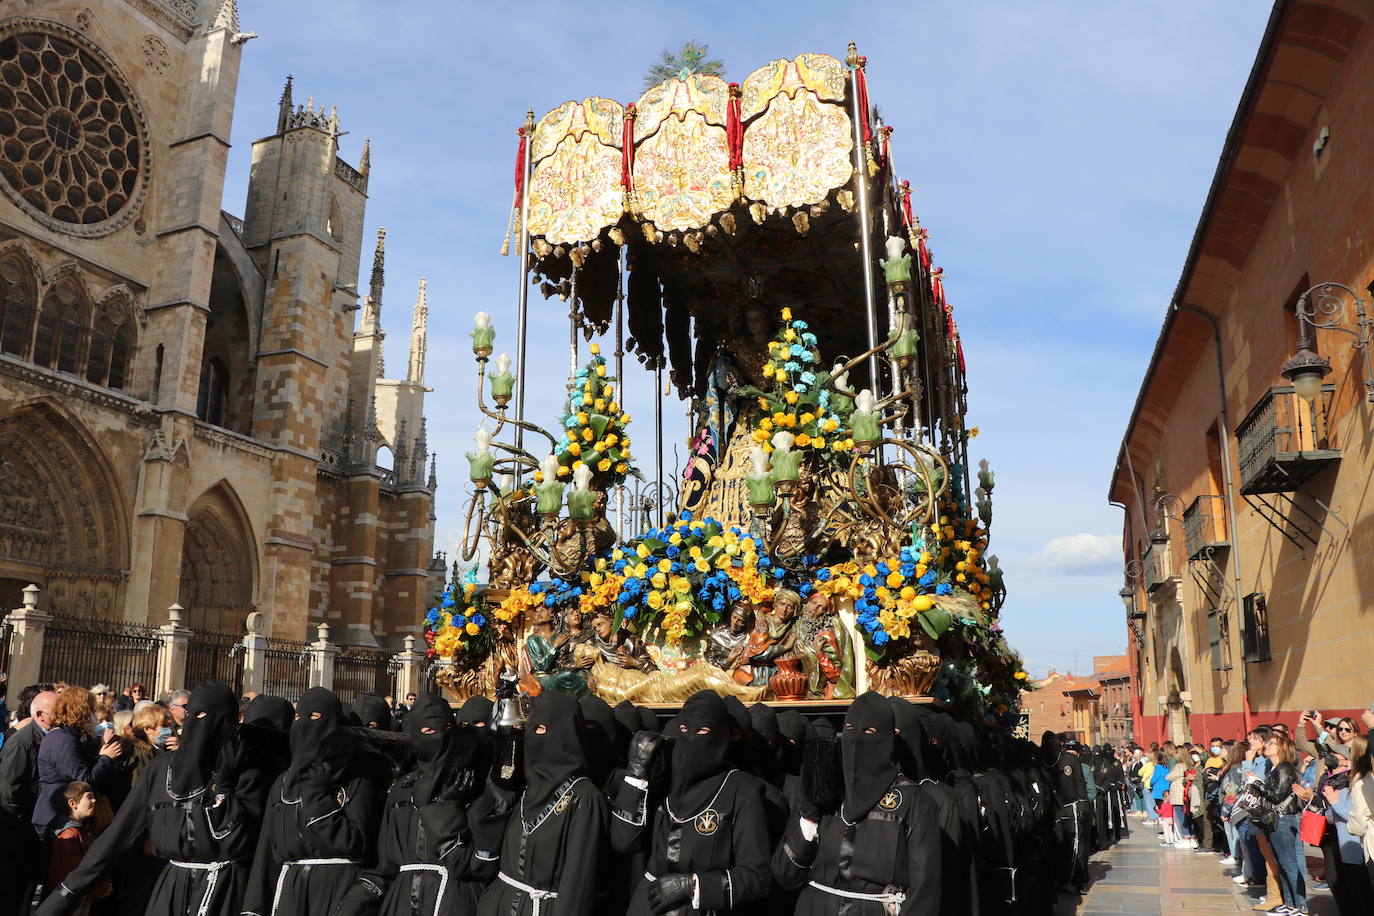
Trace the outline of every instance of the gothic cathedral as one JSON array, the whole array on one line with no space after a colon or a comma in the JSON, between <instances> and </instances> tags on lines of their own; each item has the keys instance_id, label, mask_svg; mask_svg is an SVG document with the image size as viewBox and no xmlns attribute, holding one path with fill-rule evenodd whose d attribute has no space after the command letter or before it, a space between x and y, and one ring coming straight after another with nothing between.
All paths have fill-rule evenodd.
<instances>
[{"instance_id":1,"label":"gothic cathedral","mask_svg":"<svg viewBox=\"0 0 1374 916\"><path fill-rule=\"evenodd\" d=\"M271 637L301 640L326 621L336 642L393 646L416 628L444 570L433 554L435 470L426 448L425 405L426 281L420 279L404 379L383 379L381 318L385 230L379 230L367 289L358 289L370 165L366 144L355 166L340 158L338 115L294 102L288 78L275 128L253 144L249 196L241 219L220 210L239 66L248 35L240 32L234 0L16 0L0 11L0 609L17 608L24 585L40 585L44 613L162 625L175 603L190 630L238 633L250 612L262 611Z\"/></svg>"}]
</instances>

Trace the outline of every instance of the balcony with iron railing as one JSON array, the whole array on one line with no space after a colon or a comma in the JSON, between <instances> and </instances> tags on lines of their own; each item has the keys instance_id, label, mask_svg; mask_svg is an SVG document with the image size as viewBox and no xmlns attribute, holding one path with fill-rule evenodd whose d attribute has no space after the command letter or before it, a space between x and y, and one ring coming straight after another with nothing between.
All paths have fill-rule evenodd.
<instances>
[{"instance_id":1,"label":"balcony with iron railing","mask_svg":"<svg viewBox=\"0 0 1374 916\"><path fill-rule=\"evenodd\" d=\"M1304 483L1341 457L1329 427L1330 404L1334 395L1334 385L1325 385L1318 396L1310 402L1298 397L1292 385L1270 388L1237 428L1236 435L1239 445L1240 492L1245 495L1294 492Z\"/></svg>"},{"instance_id":2,"label":"balcony with iron railing","mask_svg":"<svg viewBox=\"0 0 1374 916\"><path fill-rule=\"evenodd\" d=\"M1204 558L1217 549L1229 547L1229 543L1223 497L1219 495L1204 495L1196 498L1184 511L1183 519L1187 557L1190 561Z\"/></svg>"},{"instance_id":3,"label":"balcony with iron railing","mask_svg":"<svg viewBox=\"0 0 1374 916\"><path fill-rule=\"evenodd\" d=\"M1169 580L1173 574L1170 558L1170 547L1167 539L1156 540L1152 538L1151 546L1145 550L1141 560L1146 591L1152 593Z\"/></svg>"}]
</instances>

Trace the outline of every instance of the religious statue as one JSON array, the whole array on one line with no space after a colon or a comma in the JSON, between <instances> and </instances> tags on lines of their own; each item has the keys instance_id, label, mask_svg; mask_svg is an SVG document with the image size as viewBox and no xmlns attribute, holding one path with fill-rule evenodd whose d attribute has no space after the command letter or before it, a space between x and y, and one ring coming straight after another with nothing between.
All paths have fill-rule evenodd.
<instances>
[{"instance_id":1,"label":"religious statue","mask_svg":"<svg viewBox=\"0 0 1374 916\"><path fill-rule=\"evenodd\" d=\"M511 589L518 588L536 579L544 567L526 545L526 539L533 540L538 536L539 520L528 500L516 501L510 496L501 498L507 505L505 518L506 524L493 544L488 564L490 586L495 589Z\"/></svg>"},{"instance_id":2,"label":"religious statue","mask_svg":"<svg viewBox=\"0 0 1374 916\"><path fill-rule=\"evenodd\" d=\"M788 499L788 511L784 513L780 507L777 511L773 529L776 533L772 540L775 555L782 560L790 560L807 554L818 506L815 497L815 475L803 462L800 467L800 475Z\"/></svg>"},{"instance_id":3,"label":"religious statue","mask_svg":"<svg viewBox=\"0 0 1374 916\"><path fill-rule=\"evenodd\" d=\"M591 680L594 692L605 701L613 705L623 700L639 703L680 703L701 690L711 690L723 696L737 696L743 701L753 702L763 698L764 688L739 685L725 672L700 660L680 670L661 669L650 657L641 639L627 630L614 631L613 621L608 613L599 613L594 619L595 640L583 648L594 650L596 655Z\"/></svg>"},{"instance_id":4,"label":"religious statue","mask_svg":"<svg viewBox=\"0 0 1374 916\"><path fill-rule=\"evenodd\" d=\"M579 570L587 556L603 553L611 548L617 541L615 530L606 519L608 499L605 490L596 490L593 502L593 514L589 530L577 530L563 531L553 549L553 557L564 570ZM564 525L573 526L570 521Z\"/></svg>"},{"instance_id":5,"label":"religious statue","mask_svg":"<svg viewBox=\"0 0 1374 916\"><path fill-rule=\"evenodd\" d=\"M745 647L742 664L734 670L734 678L737 683L766 688L777 667L777 661L784 656L792 656L796 639L794 629L801 596L791 589L779 588L774 591L772 612L760 615Z\"/></svg>"},{"instance_id":6,"label":"religious statue","mask_svg":"<svg viewBox=\"0 0 1374 916\"><path fill-rule=\"evenodd\" d=\"M728 622L713 629L709 636L704 649L703 656L708 663L727 671L732 671L741 663L754 621L754 615L752 606L747 599L740 598L731 608Z\"/></svg>"},{"instance_id":7,"label":"religious statue","mask_svg":"<svg viewBox=\"0 0 1374 916\"><path fill-rule=\"evenodd\" d=\"M577 644L569 633L555 631L551 609L543 605L535 607L532 630L525 640L525 652L528 672L543 689L583 696L589 691L587 680L589 671L595 662L595 656L574 656L573 650Z\"/></svg>"},{"instance_id":8,"label":"religious statue","mask_svg":"<svg viewBox=\"0 0 1374 916\"><path fill-rule=\"evenodd\" d=\"M852 643L848 632L836 619L829 596L816 592L805 601L798 627L797 652L802 661L802 668L807 680L807 695L814 698L837 699L852 699L855 695L855 661Z\"/></svg>"}]
</instances>

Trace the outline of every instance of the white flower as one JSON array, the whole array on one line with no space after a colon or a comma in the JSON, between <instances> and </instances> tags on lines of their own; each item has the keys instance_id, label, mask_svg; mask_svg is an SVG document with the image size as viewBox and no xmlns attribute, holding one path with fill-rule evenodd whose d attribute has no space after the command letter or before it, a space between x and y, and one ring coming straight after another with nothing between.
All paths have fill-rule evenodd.
<instances>
[{"instance_id":1,"label":"white flower","mask_svg":"<svg viewBox=\"0 0 1374 916\"><path fill-rule=\"evenodd\" d=\"M789 451L795 439L794 435L784 430L775 432L771 440L775 450L785 453Z\"/></svg>"},{"instance_id":2,"label":"white flower","mask_svg":"<svg viewBox=\"0 0 1374 916\"><path fill-rule=\"evenodd\" d=\"M557 473L559 466L558 460L553 454L549 454L541 461L540 468L545 483L553 482L557 477Z\"/></svg>"},{"instance_id":3,"label":"white flower","mask_svg":"<svg viewBox=\"0 0 1374 916\"><path fill-rule=\"evenodd\" d=\"M476 430L473 437L478 453L485 454L489 452L493 434L484 426L479 426Z\"/></svg>"},{"instance_id":4,"label":"white flower","mask_svg":"<svg viewBox=\"0 0 1374 916\"><path fill-rule=\"evenodd\" d=\"M573 491L585 492L589 487L592 476L592 469L585 462L573 470Z\"/></svg>"},{"instance_id":5,"label":"white flower","mask_svg":"<svg viewBox=\"0 0 1374 916\"><path fill-rule=\"evenodd\" d=\"M768 472L767 459L765 454L761 446L756 445L751 448L750 456L752 471L754 476L763 476Z\"/></svg>"},{"instance_id":6,"label":"white flower","mask_svg":"<svg viewBox=\"0 0 1374 916\"><path fill-rule=\"evenodd\" d=\"M510 367L511 361L508 355L502 352L496 359L497 374L506 374Z\"/></svg>"},{"instance_id":7,"label":"white flower","mask_svg":"<svg viewBox=\"0 0 1374 916\"><path fill-rule=\"evenodd\" d=\"M986 458L979 461L979 468L981 472L985 473L989 471L989 462Z\"/></svg>"},{"instance_id":8,"label":"white flower","mask_svg":"<svg viewBox=\"0 0 1374 916\"><path fill-rule=\"evenodd\" d=\"M489 314L485 312L478 312L474 317L474 323L475 327L484 329L491 327L491 322Z\"/></svg>"},{"instance_id":9,"label":"white flower","mask_svg":"<svg viewBox=\"0 0 1374 916\"><path fill-rule=\"evenodd\" d=\"M865 388L860 391L855 399L855 410L870 414L875 413L877 409L876 400L870 389Z\"/></svg>"}]
</instances>

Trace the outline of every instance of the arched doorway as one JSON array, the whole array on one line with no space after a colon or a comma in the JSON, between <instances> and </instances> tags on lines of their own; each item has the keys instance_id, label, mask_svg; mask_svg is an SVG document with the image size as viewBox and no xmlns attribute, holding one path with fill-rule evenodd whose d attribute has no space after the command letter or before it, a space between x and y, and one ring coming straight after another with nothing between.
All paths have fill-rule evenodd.
<instances>
[{"instance_id":1,"label":"arched doorway","mask_svg":"<svg viewBox=\"0 0 1374 916\"><path fill-rule=\"evenodd\" d=\"M32 582L44 589L39 605L45 612L112 619L118 617L128 566L128 527L120 490L98 445L63 409L48 400L24 405L0 417L0 559L0 599L7 610L18 606L18 590Z\"/></svg>"},{"instance_id":2,"label":"arched doorway","mask_svg":"<svg viewBox=\"0 0 1374 916\"><path fill-rule=\"evenodd\" d=\"M242 630L245 618L252 610L256 587L256 548L241 505L230 486L222 481L201 496L190 509L184 537L178 602L186 610L183 618L190 630L237 633Z\"/></svg>"}]
</instances>

